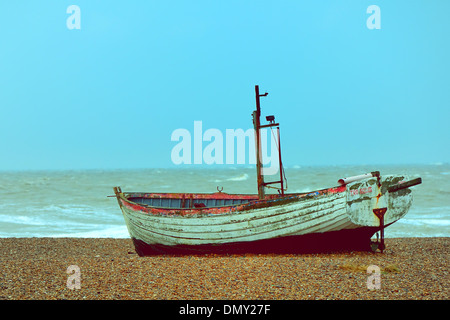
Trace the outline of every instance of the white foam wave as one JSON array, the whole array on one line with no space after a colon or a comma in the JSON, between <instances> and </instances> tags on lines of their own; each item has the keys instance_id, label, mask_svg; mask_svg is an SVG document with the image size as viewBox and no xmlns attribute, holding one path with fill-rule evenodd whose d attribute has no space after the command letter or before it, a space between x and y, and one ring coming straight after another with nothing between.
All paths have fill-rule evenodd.
<instances>
[{"instance_id":1,"label":"white foam wave","mask_svg":"<svg viewBox=\"0 0 450 320\"><path fill-rule=\"evenodd\" d=\"M62 237L85 238L129 238L129 234L127 229L125 225L123 226L118 226L101 229L96 229L87 231L79 232L74 232L62 233L50 235L50 237L55 237L57 238Z\"/></svg>"},{"instance_id":2,"label":"white foam wave","mask_svg":"<svg viewBox=\"0 0 450 320\"><path fill-rule=\"evenodd\" d=\"M242 174L236 177L233 177L226 180L228 181L244 181L248 179L249 178L248 174L244 173L245 174Z\"/></svg>"},{"instance_id":3,"label":"white foam wave","mask_svg":"<svg viewBox=\"0 0 450 320\"><path fill-rule=\"evenodd\" d=\"M407 219L403 218L403 219L399 221L400 223L413 225L417 226L430 225L438 227L446 227L450 226L450 220L442 219Z\"/></svg>"}]
</instances>

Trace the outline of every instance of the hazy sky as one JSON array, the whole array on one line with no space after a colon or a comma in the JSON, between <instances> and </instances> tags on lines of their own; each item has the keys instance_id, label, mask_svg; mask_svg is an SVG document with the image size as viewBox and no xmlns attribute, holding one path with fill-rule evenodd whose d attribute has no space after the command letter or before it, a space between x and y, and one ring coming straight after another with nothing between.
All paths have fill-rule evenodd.
<instances>
[{"instance_id":1,"label":"hazy sky","mask_svg":"<svg viewBox=\"0 0 450 320\"><path fill-rule=\"evenodd\" d=\"M16 0L0 2L0 170L172 167L171 150L178 143L170 140L173 130L184 128L194 134L194 121L202 121L203 131L214 127L225 134L226 129L252 128L251 114L255 107L254 86L258 84L262 92L270 92L262 101L262 115L274 114L281 127L283 161L287 165L397 164L450 162L450 25L449 21L450 1L371 1L253 1L249 0L169 1L164 0L130 1L71 0L35 1ZM380 7L380 29L369 29L366 22L373 15L366 10L371 4ZM67 8L74 4L81 10L78 16ZM81 29L71 29L79 20Z\"/></svg>"}]
</instances>

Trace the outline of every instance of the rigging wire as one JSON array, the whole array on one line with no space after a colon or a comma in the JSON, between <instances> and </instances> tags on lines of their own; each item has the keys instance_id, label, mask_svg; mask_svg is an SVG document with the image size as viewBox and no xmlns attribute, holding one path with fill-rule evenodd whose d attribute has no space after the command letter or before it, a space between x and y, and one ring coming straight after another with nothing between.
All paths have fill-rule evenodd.
<instances>
[{"instance_id":1,"label":"rigging wire","mask_svg":"<svg viewBox=\"0 0 450 320\"><path fill-rule=\"evenodd\" d=\"M282 173L285 183L286 186L283 191L286 191L288 188L287 178L286 177L284 167L282 163L279 163L280 171L281 169ZM280 148L278 144L272 127L270 127L272 134L273 137L277 148L278 149L278 153L281 153ZM280 190L281 188L274 187L268 186L267 187Z\"/></svg>"}]
</instances>

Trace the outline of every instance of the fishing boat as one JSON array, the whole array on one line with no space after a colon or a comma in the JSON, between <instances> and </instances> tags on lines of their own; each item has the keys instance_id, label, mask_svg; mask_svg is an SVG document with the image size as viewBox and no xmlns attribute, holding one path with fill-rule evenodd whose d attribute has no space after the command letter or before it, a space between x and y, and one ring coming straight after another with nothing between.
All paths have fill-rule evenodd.
<instances>
[{"instance_id":1,"label":"fishing boat","mask_svg":"<svg viewBox=\"0 0 450 320\"><path fill-rule=\"evenodd\" d=\"M338 179L336 185L328 188L306 193L285 193L285 174L281 159L279 124L274 122L274 116L266 116L267 124L261 124L260 98L268 95L259 93L259 87L255 85L256 109L252 114L255 133L256 162L258 194L230 194L218 189L213 193L159 193L123 192L119 186L113 188L136 251L141 256L160 254L248 253L294 253L335 250L370 250L383 252L385 248L384 237L384 229L405 216L412 204L412 192L410 188L421 183L421 178L412 178L402 174L392 175L381 175L379 170L346 178ZM278 132L279 180L270 182L264 181L261 147L261 129L277 127ZM277 194L267 192L267 188L279 185ZM371 240L376 233L377 241Z\"/></svg>"}]
</instances>

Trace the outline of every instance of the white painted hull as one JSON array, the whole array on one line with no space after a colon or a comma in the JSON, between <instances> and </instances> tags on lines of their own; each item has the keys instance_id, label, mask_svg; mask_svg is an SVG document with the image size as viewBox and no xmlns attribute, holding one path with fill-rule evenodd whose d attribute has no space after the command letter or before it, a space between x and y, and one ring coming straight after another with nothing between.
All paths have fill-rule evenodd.
<instances>
[{"instance_id":1,"label":"white painted hull","mask_svg":"<svg viewBox=\"0 0 450 320\"><path fill-rule=\"evenodd\" d=\"M177 214L177 211L151 207L149 213L149 208L130 201L124 193L116 193L131 237L136 243L161 248L182 247L191 248L212 247L237 243L241 246L255 242L287 237L293 239L297 236L312 234L334 234L340 231L362 229L368 230L368 239L380 228L380 220L373 214L373 209L387 207L384 222L384 226L393 223L405 215L409 209L412 201L411 190L405 189L395 193L386 192L388 187L406 179L402 176L383 178L381 187L377 187L377 178L354 182L345 186L304 194L288 194L281 198L253 202L249 205L228 206L228 212L217 212L205 209L197 209L189 210L189 214Z\"/></svg>"}]
</instances>

